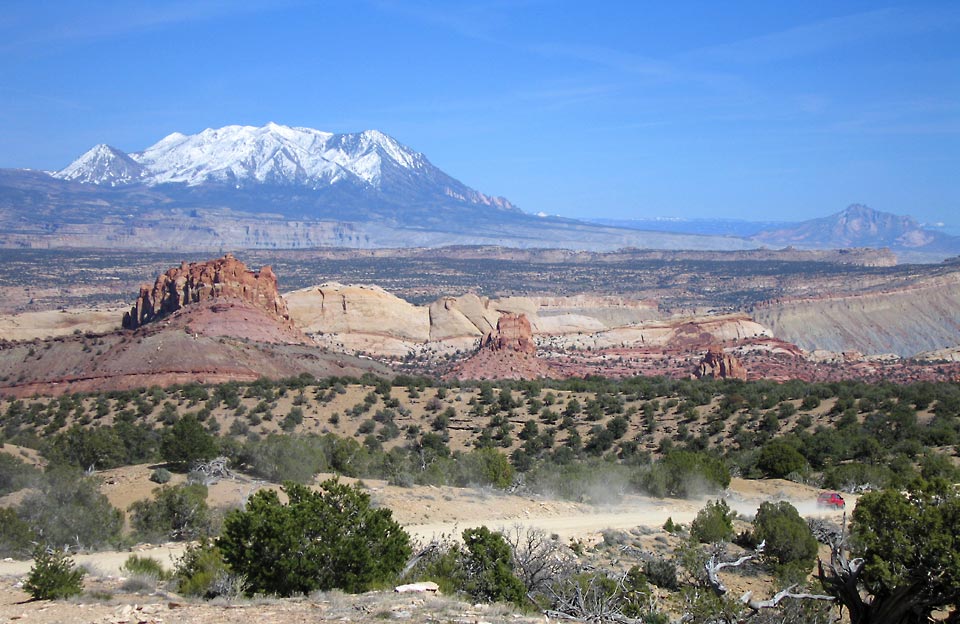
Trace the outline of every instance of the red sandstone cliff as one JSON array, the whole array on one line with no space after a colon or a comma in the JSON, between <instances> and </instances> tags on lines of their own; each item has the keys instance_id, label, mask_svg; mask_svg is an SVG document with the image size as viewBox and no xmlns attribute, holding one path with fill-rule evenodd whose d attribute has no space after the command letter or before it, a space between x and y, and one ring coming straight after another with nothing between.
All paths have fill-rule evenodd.
<instances>
[{"instance_id":1,"label":"red sandstone cliff","mask_svg":"<svg viewBox=\"0 0 960 624\"><path fill-rule=\"evenodd\" d=\"M497 322L496 330L486 333L481 342L481 348L490 349L495 351L508 350L530 354L536 354L536 346L533 340L531 324L525 314L515 314L505 313L500 316Z\"/></svg>"},{"instance_id":2,"label":"red sandstone cliff","mask_svg":"<svg viewBox=\"0 0 960 624\"><path fill-rule=\"evenodd\" d=\"M189 305L216 299L230 299L244 301L283 321L290 320L286 305L279 295L276 276L268 265L257 271L250 270L231 254L226 254L223 258L199 263L182 263L180 267L171 268L157 278L152 288L148 285L141 286L138 298L130 311L124 314L122 324L125 329L135 329L145 324L168 315Z\"/></svg>"},{"instance_id":3,"label":"red sandstone cliff","mask_svg":"<svg viewBox=\"0 0 960 624\"><path fill-rule=\"evenodd\" d=\"M718 378L727 378L747 380L747 372L745 368L734 356L725 353L721 347L717 345L712 345L709 349L699 364L695 375L699 378L707 377Z\"/></svg>"},{"instance_id":4,"label":"red sandstone cliff","mask_svg":"<svg viewBox=\"0 0 960 624\"><path fill-rule=\"evenodd\" d=\"M480 341L480 348L475 354L455 367L446 377L465 379L534 379L555 376L555 371L545 362L539 359L536 354L536 346L533 340L531 325L525 314L512 314L506 313L499 317L496 330L487 333Z\"/></svg>"}]
</instances>

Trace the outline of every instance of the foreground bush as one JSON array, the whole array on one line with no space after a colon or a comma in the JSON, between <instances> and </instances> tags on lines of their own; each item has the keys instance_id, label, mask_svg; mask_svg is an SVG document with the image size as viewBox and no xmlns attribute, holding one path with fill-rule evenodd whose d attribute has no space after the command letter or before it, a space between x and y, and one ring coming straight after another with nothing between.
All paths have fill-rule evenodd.
<instances>
[{"instance_id":1,"label":"foreground bush","mask_svg":"<svg viewBox=\"0 0 960 624\"><path fill-rule=\"evenodd\" d=\"M477 528L465 530L462 535L466 550L463 560L464 577L463 582L463 590L473 598L487 602L509 602L518 605L526 604L525 586L514 573L512 567L512 551L504 536L498 532L491 532L485 525Z\"/></svg>"},{"instance_id":2,"label":"foreground bush","mask_svg":"<svg viewBox=\"0 0 960 624\"><path fill-rule=\"evenodd\" d=\"M700 510L690 526L691 537L702 543L711 543L729 540L733 534L733 519L737 513L732 511L724 500L710 501L706 506Z\"/></svg>"},{"instance_id":3,"label":"foreground bush","mask_svg":"<svg viewBox=\"0 0 960 624\"><path fill-rule=\"evenodd\" d=\"M177 584L177 590L182 594L210 599L220 596L234 597L243 593L247 587L244 576L233 573L224 560L221 550L210 540L203 540L199 543L188 547L184 554L177 563L173 576Z\"/></svg>"},{"instance_id":4,"label":"foreground bush","mask_svg":"<svg viewBox=\"0 0 960 624\"><path fill-rule=\"evenodd\" d=\"M332 478L322 483L320 493L289 481L282 487L290 502L282 505L276 490L261 490L252 496L245 510L234 510L225 519L223 531L217 543L225 561L235 573L246 576L249 591L287 596L337 588L350 592L363 592L378 583L389 581L399 573L410 554L409 537L398 523L394 521L390 510L371 508L369 495L355 486L347 486Z\"/></svg>"},{"instance_id":5,"label":"foreground bush","mask_svg":"<svg viewBox=\"0 0 960 624\"><path fill-rule=\"evenodd\" d=\"M119 541L123 522L123 513L112 506L106 496L101 493L96 480L85 477L77 470L65 467L59 467L48 471L45 475L39 491L25 497L17 514L32 527L41 544L58 547L66 546L84 548L95 548L113 544Z\"/></svg>"},{"instance_id":6,"label":"foreground bush","mask_svg":"<svg viewBox=\"0 0 960 624\"><path fill-rule=\"evenodd\" d=\"M71 597L82 593L82 581L85 574L85 570L75 567L71 558L61 550L40 548L35 551L34 558L34 563L22 588L36 600L50 600Z\"/></svg>"},{"instance_id":7,"label":"foreground bush","mask_svg":"<svg viewBox=\"0 0 960 624\"><path fill-rule=\"evenodd\" d=\"M906 492L891 489L868 493L861 497L852 515L850 556L861 558L864 564L853 573L838 566L831 566L819 575L825 590L847 609L854 624L874 622L908 622L957 621L960 592L960 493L952 484L937 480L930 482L919 480Z\"/></svg>"},{"instance_id":8,"label":"foreground bush","mask_svg":"<svg viewBox=\"0 0 960 624\"><path fill-rule=\"evenodd\" d=\"M406 578L411 581L426 580L437 582L442 592L464 594L474 601L491 602L507 602L526 607L528 589L533 593L544 592L554 581L554 576L561 576L562 565L554 565L557 551L542 549L543 537L536 533L526 533L532 540L533 550L525 546L515 550L524 534L517 529L511 536L514 540L513 545L502 533L491 531L484 526L464 530L461 536L464 543L443 543L427 551ZM518 576L515 568L520 557L528 565L525 574L528 585ZM547 575L539 576L546 569Z\"/></svg>"},{"instance_id":9,"label":"foreground bush","mask_svg":"<svg viewBox=\"0 0 960 624\"><path fill-rule=\"evenodd\" d=\"M201 484L190 484L170 487L166 486L154 489L152 500L143 500L133 503L130 508L131 516L131 523L139 536L146 541L190 540L209 535L211 520L208 506L206 502L207 488Z\"/></svg>"},{"instance_id":10,"label":"foreground bush","mask_svg":"<svg viewBox=\"0 0 960 624\"><path fill-rule=\"evenodd\" d=\"M805 574L810 571L816 558L818 549L817 543L807 523L789 502L783 501L777 503L763 502L758 510L753 523L754 527L753 540L758 543L765 541L764 555L772 559L776 565L785 571L794 570Z\"/></svg>"}]
</instances>

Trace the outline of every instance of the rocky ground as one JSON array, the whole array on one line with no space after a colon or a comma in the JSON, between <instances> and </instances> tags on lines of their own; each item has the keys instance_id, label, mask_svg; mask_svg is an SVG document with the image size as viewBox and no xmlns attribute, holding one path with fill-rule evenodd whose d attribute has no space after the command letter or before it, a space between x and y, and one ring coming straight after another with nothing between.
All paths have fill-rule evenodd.
<instances>
[{"instance_id":1,"label":"rocky ground","mask_svg":"<svg viewBox=\"0 0 960 624\"><path fill-rule=\"evenodd\" d=\"M20 621L28 623L56 624L281 624L313 622L373 622L391 620L424 622L431 621L461 624L543 622L543 615L521 613L501 605L472 605L449 597L400 594L385 591L358 595L348 595L338 592L323 592L300 598L200 602L187 600L165 591L132 594L123 591L123 580L100 578L88 580L88 593L68 601L29 601L29 596L19 588L19 580L14 577L1 577L0 582L0 620L8 622Z\"/></svg>"},{"instance_id":2,"label":"rocky ground","mask_svg":"<svg viewBox=\"0 0 960 624\"><path fill-rule=\"evenodd\" d=\"M0 621L78 624L95 623L235 623L340 621L368 622L392 619L466 624L543 621L543 615L518 613L503 606L469 605L451 597L397 594L387 591L354 596L330 591L296 599L266 599L204 602L183 597L161 586L133 591L119 570L131 551L111 551L77 555L76 562L89 570L83 596L67 601L31 601L19 585L29 569L30 561L0 561ZM494 528L537 527L570 543L575 540L603 549L604 533L632 534L644 550L665 553L679 540L660 529L668 517L679 523L689 523L705 500L658 499L636 495L625 496L619 504L599 507L566 501L460 488L420 486L404 489L368 479L363 483L378 504L392 509L397 520L420 541L456 535L465 528L484 525ZM763 500L789 500L805 515L817 515L839 522L842 513L816 509L816 489L781 480L753 481L734 479L725 496L732 508L745 515L752 515ZM103 490L115 505L124 507L136 499L147 497L155 485L148 480L150 467L143 465L105 471ZM210 488L209 500L212 506L234 506L258 487L276 487L240 477L222 480ZM179 543L153 547L137 546L132 552L156 558L169 568L184 548ZM760 592L768 590L769 578L731 574L727 581L734 592L752 588Z\"/></svg>"}]
</instances>

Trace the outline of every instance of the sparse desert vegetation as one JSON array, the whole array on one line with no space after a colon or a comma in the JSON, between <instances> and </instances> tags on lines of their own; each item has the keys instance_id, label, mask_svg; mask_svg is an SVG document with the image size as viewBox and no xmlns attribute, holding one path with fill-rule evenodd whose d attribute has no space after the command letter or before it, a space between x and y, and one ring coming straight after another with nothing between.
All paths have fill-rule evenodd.
<instances>
[{"instance_id":1,"label":"sparse desert vegetation","mask_svg":"<svg viewBox=\"0 0 960 624\"><path fill-rule=\"evenodd\" d=\"M14 454L2 454L5 520L0 545L9 556L30 557L33 542L84 550L113 548L138 541L199 540L168 582L162 570L133 586L165 587L203 596L237 596L257 591L234 544L249 543L242 532L284 526L277 496L245 508L263 519L207 504L208 460L221 456L235 473L286 487L301 500L346 486L315 481L320 473L334 473L398 487L484 487L547 500L558 497L594 506L615 505L632 496L701 498L700 512L658 528L604 532L598 542L579 542L491 526L413 546L420 559L401 576L399 566L370 577L380 583L427 580L474 600L503 600L519 608L587 618L599 610L607 617L666 622L682 613L752 613L738 593L754 588L758 600L800 583L810 593L824 593L841 569L827 568L825 590L813 576L816 553L827 558L841 527L809 522L817 486L862 494L852 524L844 549L888 560L884 523L909 524L918 540L927 522L948 527L957 494L945 484L959 482L956 451L960 422L960 395L955 384L778 383L650 378L515 382L441 382L425 377L295 378L3 400L3 437ZM790 479L811 492L809 501L781 501L731 508L723 497L733 477ZM97 473L138 463L155 482L153 495L120 510L100 494ZM880 568L864 567L861 587L875 596L895 595L923 566L951 566L920 547L899 558L900 573L890 576ZM827 621L830 603L785 600L777 615L799 621ZM299 581L291 585L261 585L269 593L297 594L335 587L356 590L371 585L355 581ZM944 519L911 516L896 497L924 497ZM723 572L722 592L703 566L747 558L747 563ZM956 586L945 580L928 605L947 605ZM361 501L368 496L360 483L340 492Z\"/></svg>"}]
</instances>

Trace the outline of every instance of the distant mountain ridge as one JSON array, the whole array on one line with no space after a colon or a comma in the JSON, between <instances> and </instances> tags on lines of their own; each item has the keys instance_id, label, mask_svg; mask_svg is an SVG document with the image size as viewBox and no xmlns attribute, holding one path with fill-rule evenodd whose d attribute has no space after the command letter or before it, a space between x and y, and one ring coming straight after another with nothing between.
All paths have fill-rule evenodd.
<instances>
[{"instance_id":1,"label":"distant mountain ridge","mask_svg":"<svg viewBox=\"0 0 960 624\"><path fill-rule=\"evenodd\" d=\"M764 230L750 237L753 241L776 247L790 246L805 249L846 248L854 247L889 248L903 257L921 258L925 256L947 256L960 254L960 238L925 228L911 217L882 212L860 204L852 204L844 211L824 217L787 225L781 228Z\"/></svg>"},{"instance_id":2,"label":"distant mountain ridge","mask_svg":"<svg viewBox=\"0 0 960 624\"><path fill-rule=\"evenodd\" d=\"M288 249L326 247L370 248L463 245L494 245L522 248L566 248L599 251L631 247L658 249L750 249L758 244L739 238L636 231L555 217L542 217L524 213L506 199L476 191L431 164L427 157L377 130L340 134L270 123L262 127L232 125L191 134L173 133L142 151L127 153L106 144L97 145L54 174L25 170L0 170L0 247L102 247L152 249L226 250L252 248Z\"/></svg>"},{"instance_id":3,"label":"distant mountain ridge","mask_svg":"<svg viewBox=\"0 0 960 624\"><path fill-rule=\"evenodd\" d=\"M838 214L799 223L748 222L729 219L681 220L580 220L525 213L506 199L473 189L433 165L425 156L378 130L341 134L269 123L261 127L236 125L207 129L192 135L175 132L143 150L129 153L100 143L57 172L0 169L0 247L103 247L210 250L337 247L362 248L486 245L521 248L562 248L597 251L631 248L662 250L720 251L790 246L809 250L857 247L890 248L904 261L936 262L960 254L960 238L923 228L914 220L855 205Z\"/></svg>"},{"instance_id":4,"label":"distant mountain ridge","mask_svg":"<svg viewBox=\"0 0 960 624\"><path fill-rule=\"evenodd\" d=\"M506 210L519 210L504 198L488 196L464 185L432 165L423 154L414 151L381 132L373 130L350 134L336 134L308 128L283 126L272 122L262 127L233 125L189 135L174 132L143 151L128 154L105 144L96 145L65 168L53 174L56 178L88 184L117 186L141 183L145 185L182 184L192 187L208 184L221 184L241 189L261 185L301 187L317 190L345 183L392 193L415 184L421 191Z\"/></svg>"},{"instance_id":5,"label":"distant mountain ridge","mask_svg":"<svg viewBox=\"0 0 960 624\"><path fill-rule=\"evenodd\" d=\"M654 218L619 219L605 218L584 218L586 221L608 226L640 230L708 235L730 236L744 238L748 238L764 230L780 228L797 225L793 222L777 221L754 221L742 219L708 218L698 218L694 219L661 217Z\"/></svg>"}]
</instances>

